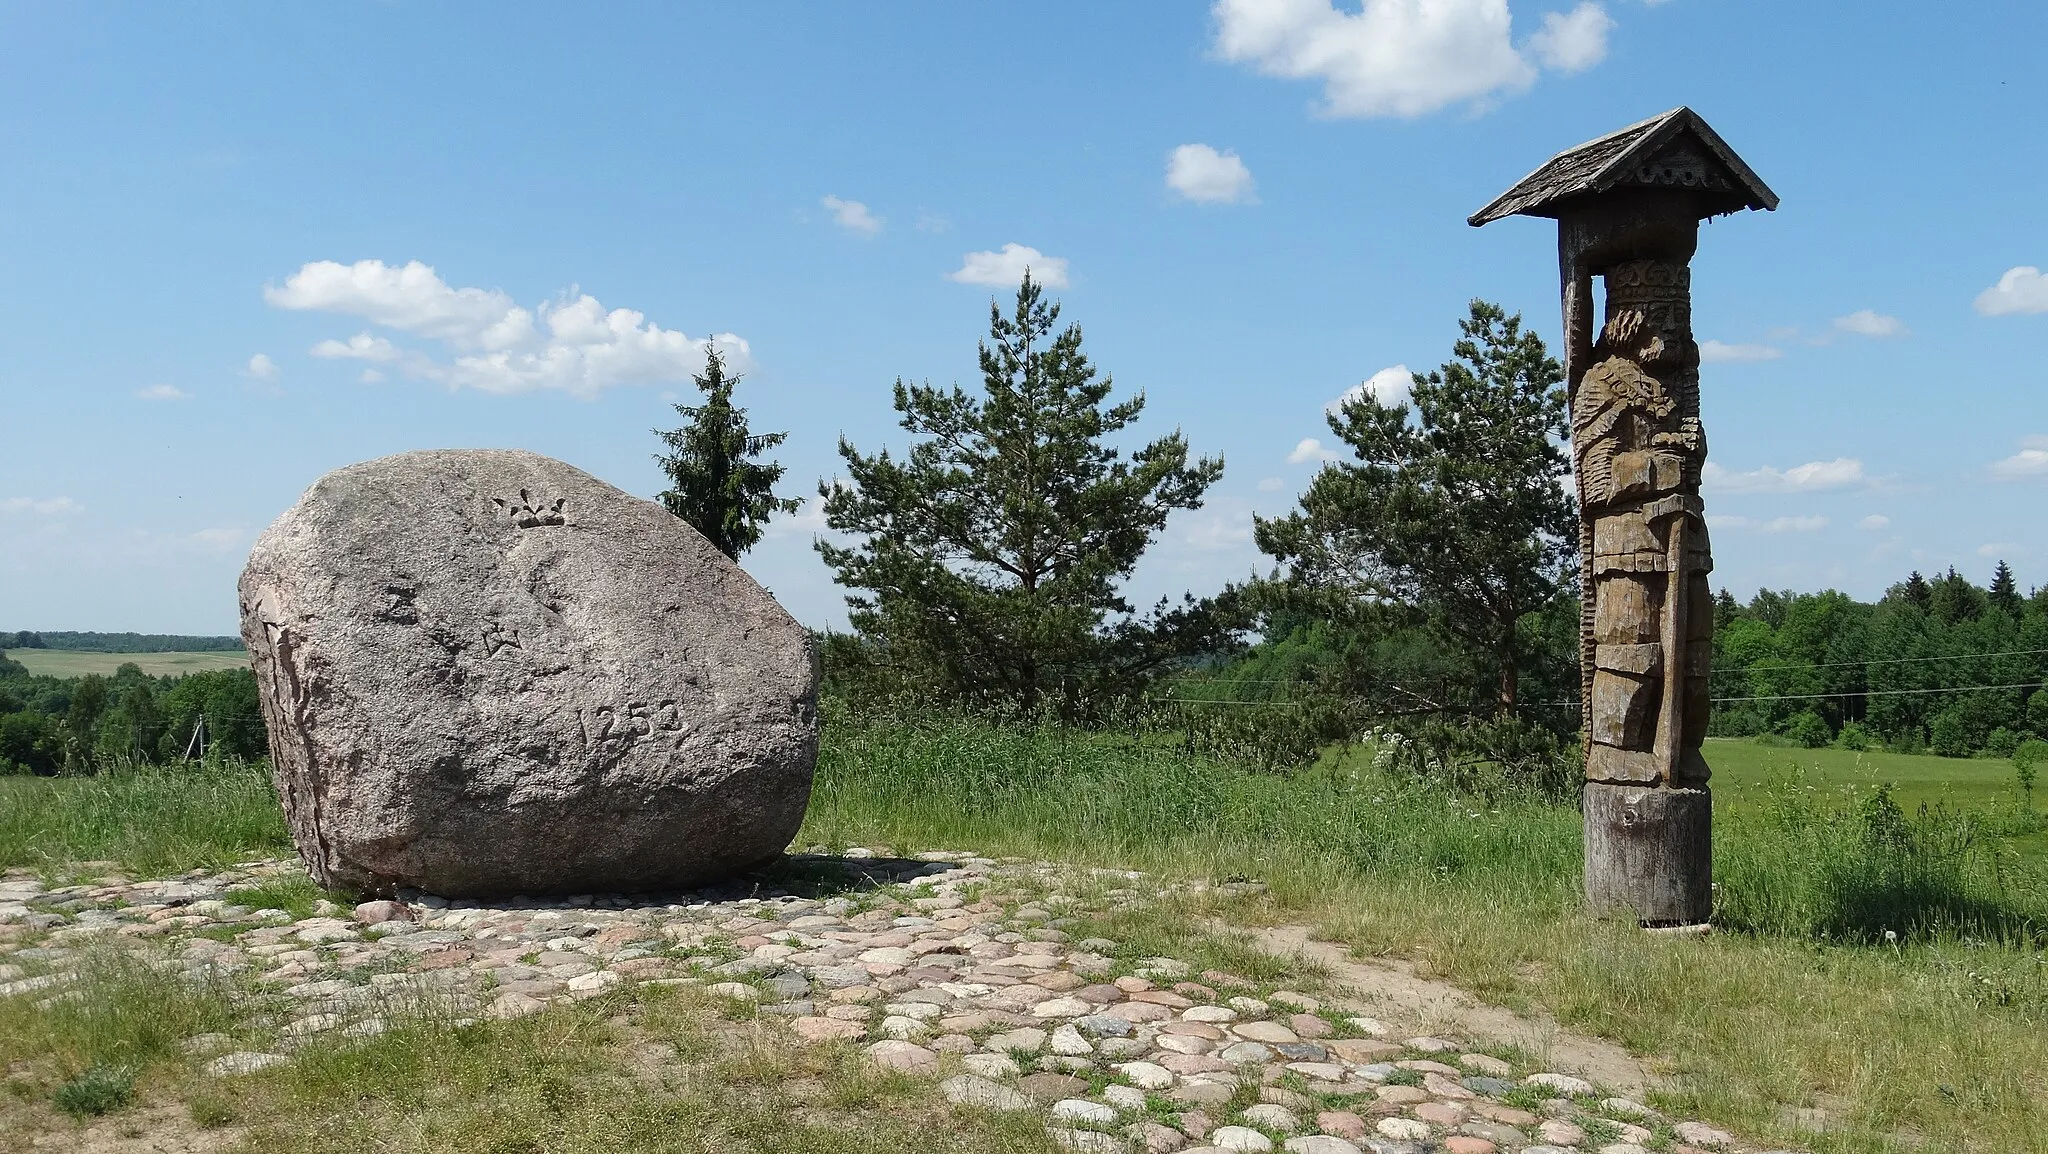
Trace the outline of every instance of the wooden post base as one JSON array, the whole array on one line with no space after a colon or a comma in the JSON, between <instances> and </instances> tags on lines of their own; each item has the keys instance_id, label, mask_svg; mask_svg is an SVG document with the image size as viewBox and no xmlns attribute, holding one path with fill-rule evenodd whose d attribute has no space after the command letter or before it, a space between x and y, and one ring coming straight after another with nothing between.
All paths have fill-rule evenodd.
<instances>
[{"instance_id":1,"label":"wooden post base","mask_svg":"<svg viewBox=\"0 0 2048 1154\"><path fill-rule=\"evenodd\" d=\"M1711 800L1708 788L1665 788L1588 782L1584 794L1585 891L1590 908L1603 915L1633 916L1642 926L1657 927L1706 924L1712 912L1711 867Z\"/></svg>"}]
</instances>

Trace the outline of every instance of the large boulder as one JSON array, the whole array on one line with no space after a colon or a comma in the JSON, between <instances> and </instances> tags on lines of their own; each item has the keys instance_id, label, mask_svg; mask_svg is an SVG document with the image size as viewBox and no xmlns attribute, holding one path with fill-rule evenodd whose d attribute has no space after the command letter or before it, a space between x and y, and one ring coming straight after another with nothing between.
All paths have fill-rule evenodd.
<instances>
[{"instance_id":1,"label":"large boulder","mask_svg":"<svg viewBox=\"0 0 2048 1154\"><path fill-rule=\"evenodd\" d=\"M243 632L259 679L277 784L298 848L318 883L350 891L387 893L402 886L466 896L653 890L688 885L777 856L802 822L817 750L816 669L806 631L758 584L681 520L563 463L521 450L449 450L406 453L342 468L323 477L257 541L239 585Z\"/></svg>"}]
</instances>

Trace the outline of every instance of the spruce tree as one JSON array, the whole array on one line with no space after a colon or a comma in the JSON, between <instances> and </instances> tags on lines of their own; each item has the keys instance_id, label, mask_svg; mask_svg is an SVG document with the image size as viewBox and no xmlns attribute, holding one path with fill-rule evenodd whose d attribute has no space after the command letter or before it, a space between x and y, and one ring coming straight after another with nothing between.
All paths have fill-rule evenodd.
<instances>
[{"instance_id":1,"label":"spruce tree","mask_svg":"<svg viewBox=\"0 0 2048 1154\"><path fill-rule=\"evenodd\" d=\"M658 498L671 513L692 525L726 556L736 559L760 540L765 524L774 514L797 511L802 501L775 497L772 489L784 472L783 466L753 459L784 442L785 433L752 434L748 427L746 410L732 405L732 393L741 376L726 376L724 361L716 348L707 346L705 371L692 379L707 398L701 406L674 405L689 424L672 431L653 430L670 452L655 457L671 484Z\"/></svg>"},{"instance_id":2,"label":"spruce tree","mask_svg":"<svg viewBox=\"0 0 2048 1154\"><path fill-rule=\"evenodd\" d=\"M1988 593L1990 603L2000 610L2016 618L2021 615L2023 604L2013 573L2007 563L2002 558L1998 563Z\"/></svg>"},{"instance_id":3,"label":"spruce tree","mask_svg":"<svg viewBox=\"0 0 2048 1154\"><path fill-rule=\"evenodd\" d=\"M1137 688L1161 665L1226 636L1209 605L1191 600L1139 616L1119 590L1172 511L1196 509L1224 466L1219 457L1190 461L1188 444L1177 430L1125 455L1108 442L1136 422L1146 402L1142 394L1110 404L1111 383L1086 358L1078 325L1054 332L1060 310L1026 274L1009 317L992 301L989 339L979 347L982 387L977 394L896 381L893 404L913 442L904 457L862 452L842 437L845 483L820 485L828 526L858 538L850 547L817 542L822 557L849 591L850 622L900 674L926 693L975 705L1035 711L1052 700L1070 717Z\"/></svg>"}]
</instances>

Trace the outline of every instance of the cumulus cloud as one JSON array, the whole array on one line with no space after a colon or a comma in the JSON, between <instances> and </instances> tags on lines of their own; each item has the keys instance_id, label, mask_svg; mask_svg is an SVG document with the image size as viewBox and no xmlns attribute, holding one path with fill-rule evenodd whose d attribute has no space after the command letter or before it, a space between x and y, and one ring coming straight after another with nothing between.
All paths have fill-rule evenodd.
<instances>
[{"instance_id":1,"label":"cumulus cloud","mask_svg":"<svg viewBox=\"0 0 2048 1154\"><path fill-rule=\"evenodd\" d=\"M1184 520L1183 542L1196 551L1213 552L1235 549L1249 542L1252 537L1252 522L1248 512L1240 509L1207 510Z\"/></svg>"},{"instance_id":2,"label":"cumulus cloud","mask_svg":"<svg viewBox=\"0 0 2048 1154\"><path fill-rule=\"evenodd\" d=\"M1836 330L1856 335L1877 338L1895 337L1907 334L1907 328L1899 318L1869 309L1863 309L1834 319L1832 323Z\"/></svg>"},{"instance_id":3,"label":"cumulus cloud","mask_svg":"<svg viewBox=\"0 0 2048 1154\"><path fill-rule=\"evenodd\" d=\"M1527 47L1545 67L1568 74L1583 71L1604 60L1607 50L1607 36L1615 24L1599 3L1588 0L1567 13L1547 13L1538 32L1530 40Z\"/></svg>"},{"instance_id":4,"label":"cumulus cloud","mask_svg":"<svg viewBox=\"0 0 2048 1154\"><path fill-rule=\"evenodd\" d=\"M821 204L832 213L835 223L847 231L867 236L873 236L881 230L884 224L883 219L873 215L866 204L858 201L845 200L833 195L827 195L821 199Z\"/></svg>"},{"instance_id":5,"label":"cumulus cloud","mask_svg":"<svg viewBox=\"0 0 2048 1154\"><path fill-rule=\"evenodd\" d=\"M374 362L390 362L400 360L404 355L389 339L367 333L358 333L345 342L334 339L321 340L309 350L315 357L356 359Z\"/></svg>"},{"instance_id":6,"label":"cumulus cloud","mask_svg":"<svg viewBox=\"0 0 2048 1154\"><path fill-rule=\"evenodd\" d=\"M261 381L274 381L279 375L279 368L268 355L260 352L251 357L244 371L246 376Z\"/></svg>"},{"instance_id":7,"label":"cumulus cloud","mask_svg":"<svg viewBox=\"0 0 2048 1154\"><path fill-rule=\"evenodd\" d=\"M1234 151L1219 151L1207 144L1193 143L1179 146L1169 156L1165 180L1168 187L1183 198L1197 203L1216 204L1248 203L1256 200L1252 174Z\"/></svg>"},{"instance_id":8,"label":"cumulus cloud","mask_svg":"<svg viewBox=\"0 0 2048 1154\"><path fill-rule=\"evenodd\" d=\"M17 496L0 499L0 514L26 513L43 516L63 515L81 511L82 506L67 496L40 499Z\"/></svg>"},{"instance_id":9,"label":"cumulus cloud","mask_svg":"<svg viewBox=\"0 0 2048 1154\"><path fill-rule=\"evenodd\" d=\"M1392 406L1406 404L1410 398L1414 381L1412 374L1405 364L1398 364L1380 370L1325 405L1325 412L1335 414L1348 402L1370 393L1382 405Z\"/></svg>"},{"instance_id":10,"label":"cumulus cloud","mask_svg":"<svg viewBox=\"0 0 2048 1154\"><path fill-rule=\"evenodd\" d=\"M1248 64L1267 76L1323 82L1322 114L1339 117L1420 116L1461 102L1480 107L1494 96L1524 91L1537 79L1540 66L1563 72L1578 72L1603 60L1612 23L1601 4L1588 0L1569 12L1548 14L1537 33L1520 49L1512 41L1508 0L1364 0L1357 11L1341 10L1330 0L1216 0L1212 10L1217 26L1215 52L1226 61Z\"/></svg>"},{"instance_id":11,"label":"cumulus cloud","mask_svg":"<svg viewBox=\"0 0 2048 1154\"><path fill-rule=\"evenodd\" d=\"M1284 481L1278 477L1266 477L1257 482L1257 489L1261 492L1277 492L1284 488Z\"/></svg>"},{"instance_id":12,"label":"cumulus cloud","mask_svg":"<svg viewBox=\"0 0 2048 1154\"><path fill-rule=\"evenodd\" d=\"M1053 289L1063 289L1069 286L1069 263L1066 258L1051 257L1030 246L1007 242L999 251L977 251L964 254L962 267L946 276L957 283L997 287L1014 287L1020 284L1027 269L1037 283Z\"/></svg>"},{"instance_id":13,"label":"cumulus cloud","mask_svg":"<svg viewBox=\"0 0 2048 1154\"><path fill-rule=\"evenodd\" d=\"M1864 517L1858 523L1860 528L1873 531L1881 530L1889 527L1891 523L1890 518L1881 514L1872 514Z\"/></svg>"},{"instance_id":14,"label":"cumulus cloud","mask_svg":"<svg viewBox=\"0 0 2048 1154\"><path fill-rule=\"evenodd\" d=\"M1287 458L1289 464L1299 464L1311 462L1325 462L1341 459L1342 454L1325 447L1318 438L1310 437L1301 440L1290 453Z\"/></svg>"},{"instance_id":15,"label":"cumulus cloud","mask_svg":"<svg viewBox=\"0 0 2048 1154\"><path fill-rule=\"evenodd\" d=\"M1753 362L1777 359L1783 355L1782 350L1774 346L1762 344L1733 344L1710 339L1700 343L1701 361L1707 363L1730 363Z\"/></svg>"},{"instance_id":16,"label":"cumulus cloud","mask_svg":"<svg viewBox=\"0 0 2048 1154\"><path fill-rule=\"evenodd\" d=\"M1703 467L1702 481L1705 487L1726 493L1778 493L1835 491L1868 487L1873 483L1860 460L1846 457L1828 461L1809 462L1782 471L1770 466L1744 472L1732 472L1712 461Z\"/></svg>"},{"instance_id":17,"label":"cumulus cloud","mask_svg":"<svg viewBox=\"0 0 2048 1154\"><path fill-rule=\"evenodd\" d=\"M1994 477L2007 480L2048 475L2048 436L2035 435L2024 438L2020 452L1992 464L1988 469Z\"/></svg>"},{"instance_id":18,"label":"cumulus cloud","mask_svg":"<svg viewBox=\"0 0 2048 1154\"><path fill-rule=\"evenodd\" d=\"M674 383L702 370L706 348L716 345L739 370L749 366L750 347L730 332L697 339L656 325L635 309L607 309L590 294L574 294L528 309L500 290L449 286L432 267L415 260L398 267L367 259L348 266L327 260L306 264L279 286L266 286L265 299L276 308L328 312L355 317L387 329L439 342L455 355L447 361L370 332L316 343L312 355L388 365L406 377L496 393L519 393L551 388L589 399L610 386Z\"/></svg>"},{"instance_id":19,"label":"cumulus cloud","mask_svg":"<svg viewBox=\"0 0 2048 1154\"><path fill-rule=\"evenodd\" d=\"M151 401L172 401L189 399L192 395L170 384L157 384L138 390L134 395L140 399Z\"/></svg>"},{"instance_id":20,"label":"cumulus cloud","mask_svg":"<svg viewBox=\"0 0 2048 1154\"><path fill-rule=\"evenodd\" d=\"M1827 517L1814 515L1796 516L1782 516L1767 520L1751 518L1738 515L1712 515L1707 518L1710 528L1752 530L1769 533L1810 532L1824 528L1829 523Z\"/></svg>"},{"instance_id":21,"label":"cumulus cloud","mask_svg":"<svg viewBox=\"0 0 2048 1154\"><path fill-rule=\"evenodd\" d=\"M1975 298L1974 308L1980 315L1991 316L2048 313L2048 277L2036 266L2017 266L2006 271L1995 285L1983 291Z\"/></svg>"}]
</instances>

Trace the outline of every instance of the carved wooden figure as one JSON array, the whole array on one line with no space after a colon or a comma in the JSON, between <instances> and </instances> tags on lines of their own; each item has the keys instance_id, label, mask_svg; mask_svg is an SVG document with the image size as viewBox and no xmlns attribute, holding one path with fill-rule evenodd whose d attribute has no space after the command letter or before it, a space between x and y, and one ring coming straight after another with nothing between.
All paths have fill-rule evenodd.
<instances>
[{"instance_id":1,"label":"carved wooden figure","mask_svg":"<svg viewBox=\"0 0 2048 1154\"><path fill-rule=\"evenodd\" d=\"M1690 268L1700 220L1745 209L1775 209L1778 198L1695 112L1682 107L1561 153L1468 219L1474 227L1517 213L1558 219L1568 393L1581 522L1581 686L1587 782L1584 798L1587 896L1596 909L1632 913L1646 926L1703 924L1711 914L1711 800L1701 748L1708 720L1712 618L1707 575L1713 566L1699 487L1707 448L1699 410L1699 353L1691 332ZM1596 340L1593 325L1592 279L1605 282L1604 317Z\"/></svg>"}]
</instances>

